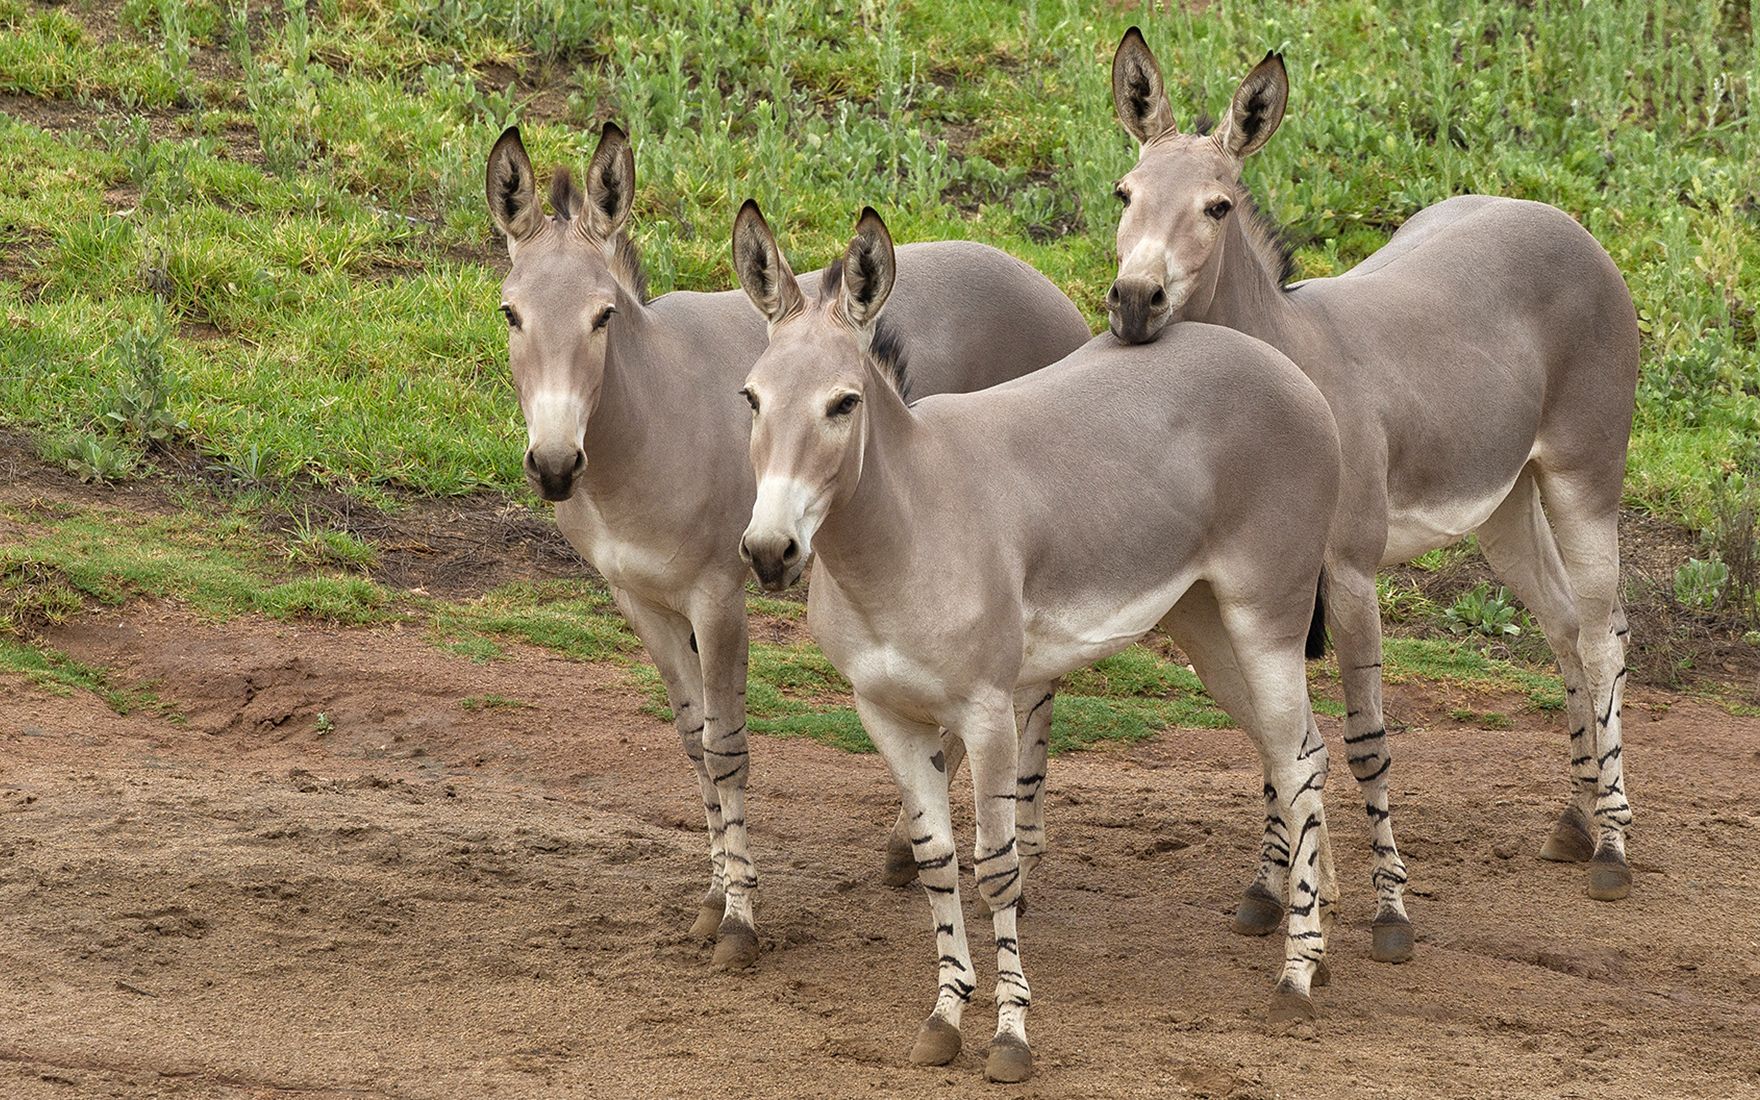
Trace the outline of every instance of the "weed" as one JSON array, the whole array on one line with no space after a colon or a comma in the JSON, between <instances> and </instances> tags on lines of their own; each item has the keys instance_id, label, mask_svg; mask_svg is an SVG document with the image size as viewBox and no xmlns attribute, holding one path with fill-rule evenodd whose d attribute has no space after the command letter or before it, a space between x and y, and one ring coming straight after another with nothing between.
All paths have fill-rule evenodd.
<instances>
[{"instance_id":1,"label":"weed","mask_svg":"<svg viewBox=\"0 0 1760 1100\"><path fill-rule=\"evenodd\" d=\"M1515 603L1506 587L1500 586L1493 592L1488 584L1481 583L1460 596L1453 605L1444 611L1444 620L1449 630L1457 634L1473 632L1493 638L1516 637L1522 634L1526 615Z\"/></svg>"},{"instance_id":2,"label":"weed","mask_svg":"<svg viewBox=\"0 0 1760 1100\"><path fill-rule=\"evenodd\" d=\"M1717 607L1723 598L1730 573L1728 567L1714 556L1711 560L1689 559L1675 570L1673 581L1674 597L1679 604L1695 610L1710 611Z\"/></svg>"}]
</instances>

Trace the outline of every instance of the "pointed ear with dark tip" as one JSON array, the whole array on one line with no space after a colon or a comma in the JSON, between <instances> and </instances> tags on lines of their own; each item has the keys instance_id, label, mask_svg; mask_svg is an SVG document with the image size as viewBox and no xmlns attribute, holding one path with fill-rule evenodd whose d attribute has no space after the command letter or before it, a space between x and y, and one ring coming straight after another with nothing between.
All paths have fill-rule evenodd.
<instances>
[{"instance_id":1,"label":"pointed ear with dark tip","mask_svg":"<svg viewBox=\"0 0 1760 1100\"><path fill-rule=\"evenodd\" d=\"M1278 127L1284 114L1288 96L1288 78L1282 54L1269 51L1266 56L1243 81L1235 93L1227 120L1219 136L1223 148L1236 158L1243 158L1263 148Z\"/></svg>"},{"instance_id":2,"label":"pointed ear with dark tip","mask_svg":"<svg viewBox=\"0 0 1760 1100\"><path fill-rule=\"evenodd\" d=\"M607 122L603 127L600 142L587 168L586 193L587 230L599 239L607 239L624 227L632 207L635 185L633 149L625 133L615 123Z\"/></svg>"},{"instance_id":3,"label":"pointed ear with dark tip","mask_svg":"<svg viewBox=\"0 0 1760 1100\"><path fill-rule=\"evenodd\" d=\"M842 276L837 307L844 319L859 328L872 324L892 289L896 270L895 250L889 233L881 217L871 208L865 206L858 221L855 234L842 260Z\"/></svg>"},{"instance_id":4,"label":"pointed ear with dark tip","mask_svg":"<svg viewBox=\"0 0 1760 1100\"><path fill-rule=\"evenodd\" d=\"M741 286L760 313L773 325L802 308L804 299L794 275L777 244L774 235L754 200L747 198L736 217L732 241L734 267Z\"/></svg>"},{"instance_id":5,"label":"pointed ear with dark tip","mask_svg":"<svg viewBox=\"0 0 1760 1100\"><path fill-rule=\"evenodd\" d=\"M1113 65L1113 92L1116 110L1123 127L1143 145L1176 129L1159 66L1138 28L1132 27L1125 34L1116 52Z\"/></svg>"},{"instance_id":6,"label":"pointed ear with dark tip","mask_svg":"<svg viewBox=\"0 0 1760 1100\"><path fill-rule=\"evenodd\" d=\"M493 221L508 239L510 254L516 244L535 234L542 225L542 214L538 204L535 175L517 127L508 127L491 150L486 169L486 197Z\"/></svg>"}]
</instances>

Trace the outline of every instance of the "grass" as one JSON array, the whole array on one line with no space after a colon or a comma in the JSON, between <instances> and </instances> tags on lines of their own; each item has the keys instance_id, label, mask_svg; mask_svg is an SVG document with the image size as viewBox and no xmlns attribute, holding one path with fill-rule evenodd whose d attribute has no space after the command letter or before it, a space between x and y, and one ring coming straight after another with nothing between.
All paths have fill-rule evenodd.
<instances>
[{"instance_id":1,"label":"grass","mask_svg":"<svg viewBox=\"0 0 1760 1100\"><path fill-rule=\"evenodd\" d=\"M670 719L660 679L598 581L515 582L466 601L450 601L384 587L349 562L318 565L297 557L309 537L298 527L281 535L259 530L241 513L203 516L200 506L162 517L101 505L0 508L0 518L22 527L24 534L0 551L0 665L43 684L92 689L119 711L155 702L109 684L102 669L91 669L28 640L46 625L67 621L92 606L119 606L140 598L170 599L218 621L241 615L363 626L397 623L417 627L437 647L475 661L499 660L511 643L536 646L582 661L611 663L648 697L645 709L657 718ZM1067 677L1055 706L1050 749L1062 753L1106 742L1135 743L1170 727L1218 728L1231 724L1187 668L1140 644ZM851 704L849 685L811 642L752 643L747 703L749 725L758 734L810 737L850 751L873 751ZM1386 661L1391 683L1418 676L1489 690L1524 692L1542 710L1563 706L1557 677L1492 658L1464 643L1388 639ZM800 604L753 596L748 610L757 617L799 619ZM460 702L468 710L521 707L517 700L487 694ZM1340 704L1316 694L1316 710L1337 716ZM1317 669L1319 685L1331 678Z\"/></svg>"},{"instance_id":2,"label":"grass","mask_svg":"<svg viewBox=\"0 0 1760 1100\"><path fill-rule=\"evenodd\" d=\"M282 485L323 485L381 505L403 494L526 493L498 299L499 255L480 197L482 163L498 129L517 120L540 167L586 161L600 119L619 118L637 144L635 232L657 291L731 286L726 235L736 204L755 194L804 266L834 254L861 204L879 206L899 240L968 237L1002 246L1046 271L1095 321L1113 269L1111 184L1134 156L1111 111L1108 63L1123 28L1140 22L1162 62L1180 123L1222 108L1239 77L1269 47L1286 52L1294 90L1284 127L1248 168L1249 183L1289 234L1303 276L1331 275L1357 263L1420 207L1468 189L1557 203L1595 233L1626 275L1646 330L1628 503L1703 531L1760 480L1760 372L1753 287L1760 286L1757 0L1541 0L1529 5L1329 0L1279 8L1228 0L1201 6L978 0L567 3L562 0L290 0L247 8L227 0L0 2L0 160L0 422L31 431L44 455L92 482L150 475L166 442L192 446L246 498ZM261 536L249 514L202 503L195 518L102 511L33 519L36 537L0 550L0 595L17 621L51 621L86 603L168 594L202 613L316 617L347 624L419 619L439 645L490 661L512 640L637 667L635 644L599 592L535 585L463 605L423 602L369 581L374 548L308 521L289 538ZM1059 746L1215 720L1181 669L1135 650L1073 678L1053 731ZM841 687L810 648L761 647L754 653L753 728L863 744ZM1548 706L1556 686L1468 645L1392 642L1388 674L1509 683ZM1382 602L1415 615L1440 613L1412 591L1388 584ZM799 605L755 600L755 613L798 620Z\"/></svg>"}]
</instances>

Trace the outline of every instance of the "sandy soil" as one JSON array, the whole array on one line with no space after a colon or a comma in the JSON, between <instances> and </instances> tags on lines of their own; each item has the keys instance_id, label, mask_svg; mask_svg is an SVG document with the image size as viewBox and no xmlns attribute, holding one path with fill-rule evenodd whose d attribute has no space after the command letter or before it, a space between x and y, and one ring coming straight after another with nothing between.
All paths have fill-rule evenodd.
<instances>
[{"instance_id":1,"label":"sandy soil","mask_svg":"<svg viewBox=\"0 0 1760 1100\"><path fill-rule=\"evenodd\" d=\"M1281 943L1231 936L1225 919L1255 853L1258 780L1242 733L1178 730L1139 747L1058 757L1051 770L1053 854L1036 878L1021 935L1033 988L1037 1076L1024 1086L985 1088L980 1065L994 1013L984 983L965 1021L967 1049L950 1068L912 1069L903 1057L933 994L932 939L921 893L878 886L879 845L897 804L880 762L800 741L759 739L750 812L763 876L761 965L741 976L711 972L706 947L685 939L706 867L693 781L671 735L617 672L525 650L484 666L441 652L413 633L200 620L148 605L88 618L53 633L52 644L158 686L186 719L115 715L88 694L64 698L0 678L0 1094L9 1097L478 1097L754 1095L1720 1097L1760 1094L1760 922L1748 904L1760 881L1750 854L1760 836L1760 725L1706 704L1637 690L1628 705L1628 776L1639 812L1633 897L1613 906L1585 899L1579 870L1534 858L1562 788L1562 730L1544 714L1519 714L1514 731L1474 730L1440 716L1461 702L1429 687L1390 690L1390 712L1411 726L1396 737L1396 821L1412 874L1418 957L1395 968L1368 960L1367 851L1351 783L1329 784L1346 899L1317 1039L1269 1037L1261 1022ZM463 701L492 693L531 705L472 710Z\"/></svg>"}]
</instances>

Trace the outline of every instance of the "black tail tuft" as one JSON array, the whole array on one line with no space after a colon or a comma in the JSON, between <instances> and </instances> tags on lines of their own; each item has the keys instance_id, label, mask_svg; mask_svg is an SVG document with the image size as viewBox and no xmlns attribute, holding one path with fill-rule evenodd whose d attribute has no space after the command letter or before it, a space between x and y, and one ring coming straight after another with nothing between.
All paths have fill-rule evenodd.
<instances>
[{"instance_id":1,"label":"black tail tuft","mask_svg":"<svg viewBox=\"0 0 1760 1100\"><path fill-rule=\"evenodd\" d=\"M1311 660L1323 657L1326 649L1325 603L1324 597L1326 576L1323 570L1317 579L1315 601L1312 618L1306 642L1305 653L1306 658Z\"/></svg>"}]
</instances>

